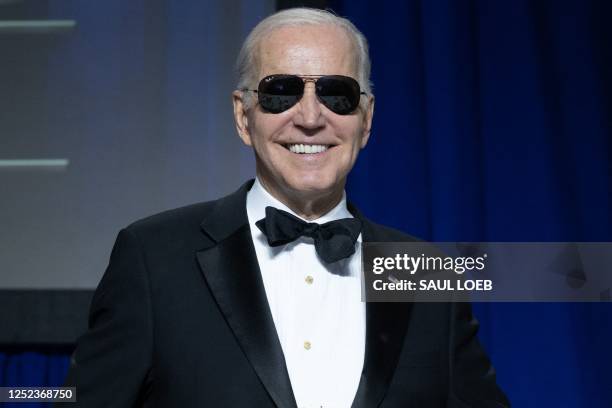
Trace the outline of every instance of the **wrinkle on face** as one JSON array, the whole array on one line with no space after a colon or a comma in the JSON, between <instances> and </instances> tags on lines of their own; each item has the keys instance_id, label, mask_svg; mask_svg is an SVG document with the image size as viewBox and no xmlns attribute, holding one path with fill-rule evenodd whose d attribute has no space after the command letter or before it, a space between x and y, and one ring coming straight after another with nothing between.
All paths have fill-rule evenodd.
<instances>
[{"instance_id":1,"label":"wrinkle on face","mask_svg":"<svg viewBox=\"0 0 612 408\"><path fill-rule=\"evenodd\" d=\"M330 26L299 25L285 27L272 31L259 45L259 78L274 74L327 75L332 74L338 74L355 77L357 73L356 60L354 52L354 45L344 30L338 27ZM342 49L351 51L349 52L337 52Z\"/></svg>"},{"instance_id":2,"label":"wrinkle on face","mask_svg":"<svg viewBox=\"0 0 612 408\"><path fill-rule=\"evenodd\" d=\"M373 101L370 97L368 108L364 109L361 104L355 112L347 115L338 115L321 104L315 93L315 85L307 81L302 99L288 110L275 114L264 111L258 104L246 110L242 109L238 97L238 114L239 132L245 143L254 147L256 158L257 174L264 187L274 196L304 218L313 219L334 207L341 199L348 174L352 168L360 150L367 142L371 122ZM268 75L279 74L308 75L342 75L357 78L357 68L353 42L344 30L334 26L316 25L283 26L267 34L258 45L259 74L257 81ZM333 146L319 156L301 155L288 151L288 143L319 144Z\"/></svg>"}]
</instances>

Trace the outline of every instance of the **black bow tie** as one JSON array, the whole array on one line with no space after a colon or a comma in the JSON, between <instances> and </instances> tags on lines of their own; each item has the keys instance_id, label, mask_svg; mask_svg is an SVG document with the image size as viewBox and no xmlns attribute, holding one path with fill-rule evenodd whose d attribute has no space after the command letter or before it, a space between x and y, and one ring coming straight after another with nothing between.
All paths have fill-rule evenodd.
<instances>
[{"instance_id":1,"label":"black bow tie","mask_svg":"<svg viewBox=\"0 0 612 408\"><path fill-rule=\"evenodd\" d=\"M302 236L313 238L316 252L325 262L330 263L349 257L355 252L355 243L361 231L361 220L354 218L346 218L333 221L323 224L307 223L287 212L268 206L266 210L266 217L256 222L256 226L266 235L269 245L273 247L284 245L293 241Z\"/></svg>"}]
</instances>

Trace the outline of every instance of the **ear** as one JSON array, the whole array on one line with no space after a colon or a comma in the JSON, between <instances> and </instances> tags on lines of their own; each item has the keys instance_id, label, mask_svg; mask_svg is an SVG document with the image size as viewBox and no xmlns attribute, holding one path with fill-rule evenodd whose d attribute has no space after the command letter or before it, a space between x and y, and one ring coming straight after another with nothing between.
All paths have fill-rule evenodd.
<instances>
[{"instance_id":1,"label":"ear","mask_svg":"<svg viewBox=\"0 0 612 408\"><path fill-rule=\"evenodd\" d=\"M368 96L368 100L363 119L363 129L361 139L361 148L365 147L370 137L372 121L374 112L374 96Z\"/></svg>"},{"instance_id":2,"label":"ear","mask_svg":"<svg viewBox=\"0 0 612 408\"><path fill-rule=\"evenodd\" d=\"M248 128L248 118L246 106L245 101L245 93L237 90L232 93L233 105L233 109L235 124L237 131L239 136L246 145L252 146L252 142Z\"/></svg>"}]
</instances>

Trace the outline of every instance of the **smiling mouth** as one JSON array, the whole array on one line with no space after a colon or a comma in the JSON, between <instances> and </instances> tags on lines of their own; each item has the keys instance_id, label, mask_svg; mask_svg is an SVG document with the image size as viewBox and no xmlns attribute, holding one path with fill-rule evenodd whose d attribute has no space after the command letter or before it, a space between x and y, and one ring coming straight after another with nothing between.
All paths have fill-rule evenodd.
<instances>
[{"instance_id":1,"label":"smiling mouth","mask_svg":"<svg viewBox=\"0 0 612 408\"><path fill-rule=\"evenodd\" d=\"M284 147L293 153L300 154L315 154L322 153L334 146L330 145L326 145L294 144L285 144Z\"/></svg>"}]
</instances>

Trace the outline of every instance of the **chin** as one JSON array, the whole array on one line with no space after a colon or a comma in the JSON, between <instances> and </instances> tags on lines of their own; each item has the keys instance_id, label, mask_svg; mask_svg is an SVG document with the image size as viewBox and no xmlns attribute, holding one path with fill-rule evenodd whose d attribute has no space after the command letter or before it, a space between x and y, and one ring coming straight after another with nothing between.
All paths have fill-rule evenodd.
<instances>
[{"instance_id":1,"label":"chin","mask_svg":"<svg viewBox=\"0 0 612 408\"><path fill-rule=\"evenodd\" d=\"M336 178L314 175L308 175L308 176L290 179L289 185L294 191L306 193L328 193L344 187Z\"/></svg>"}]
</instances>

